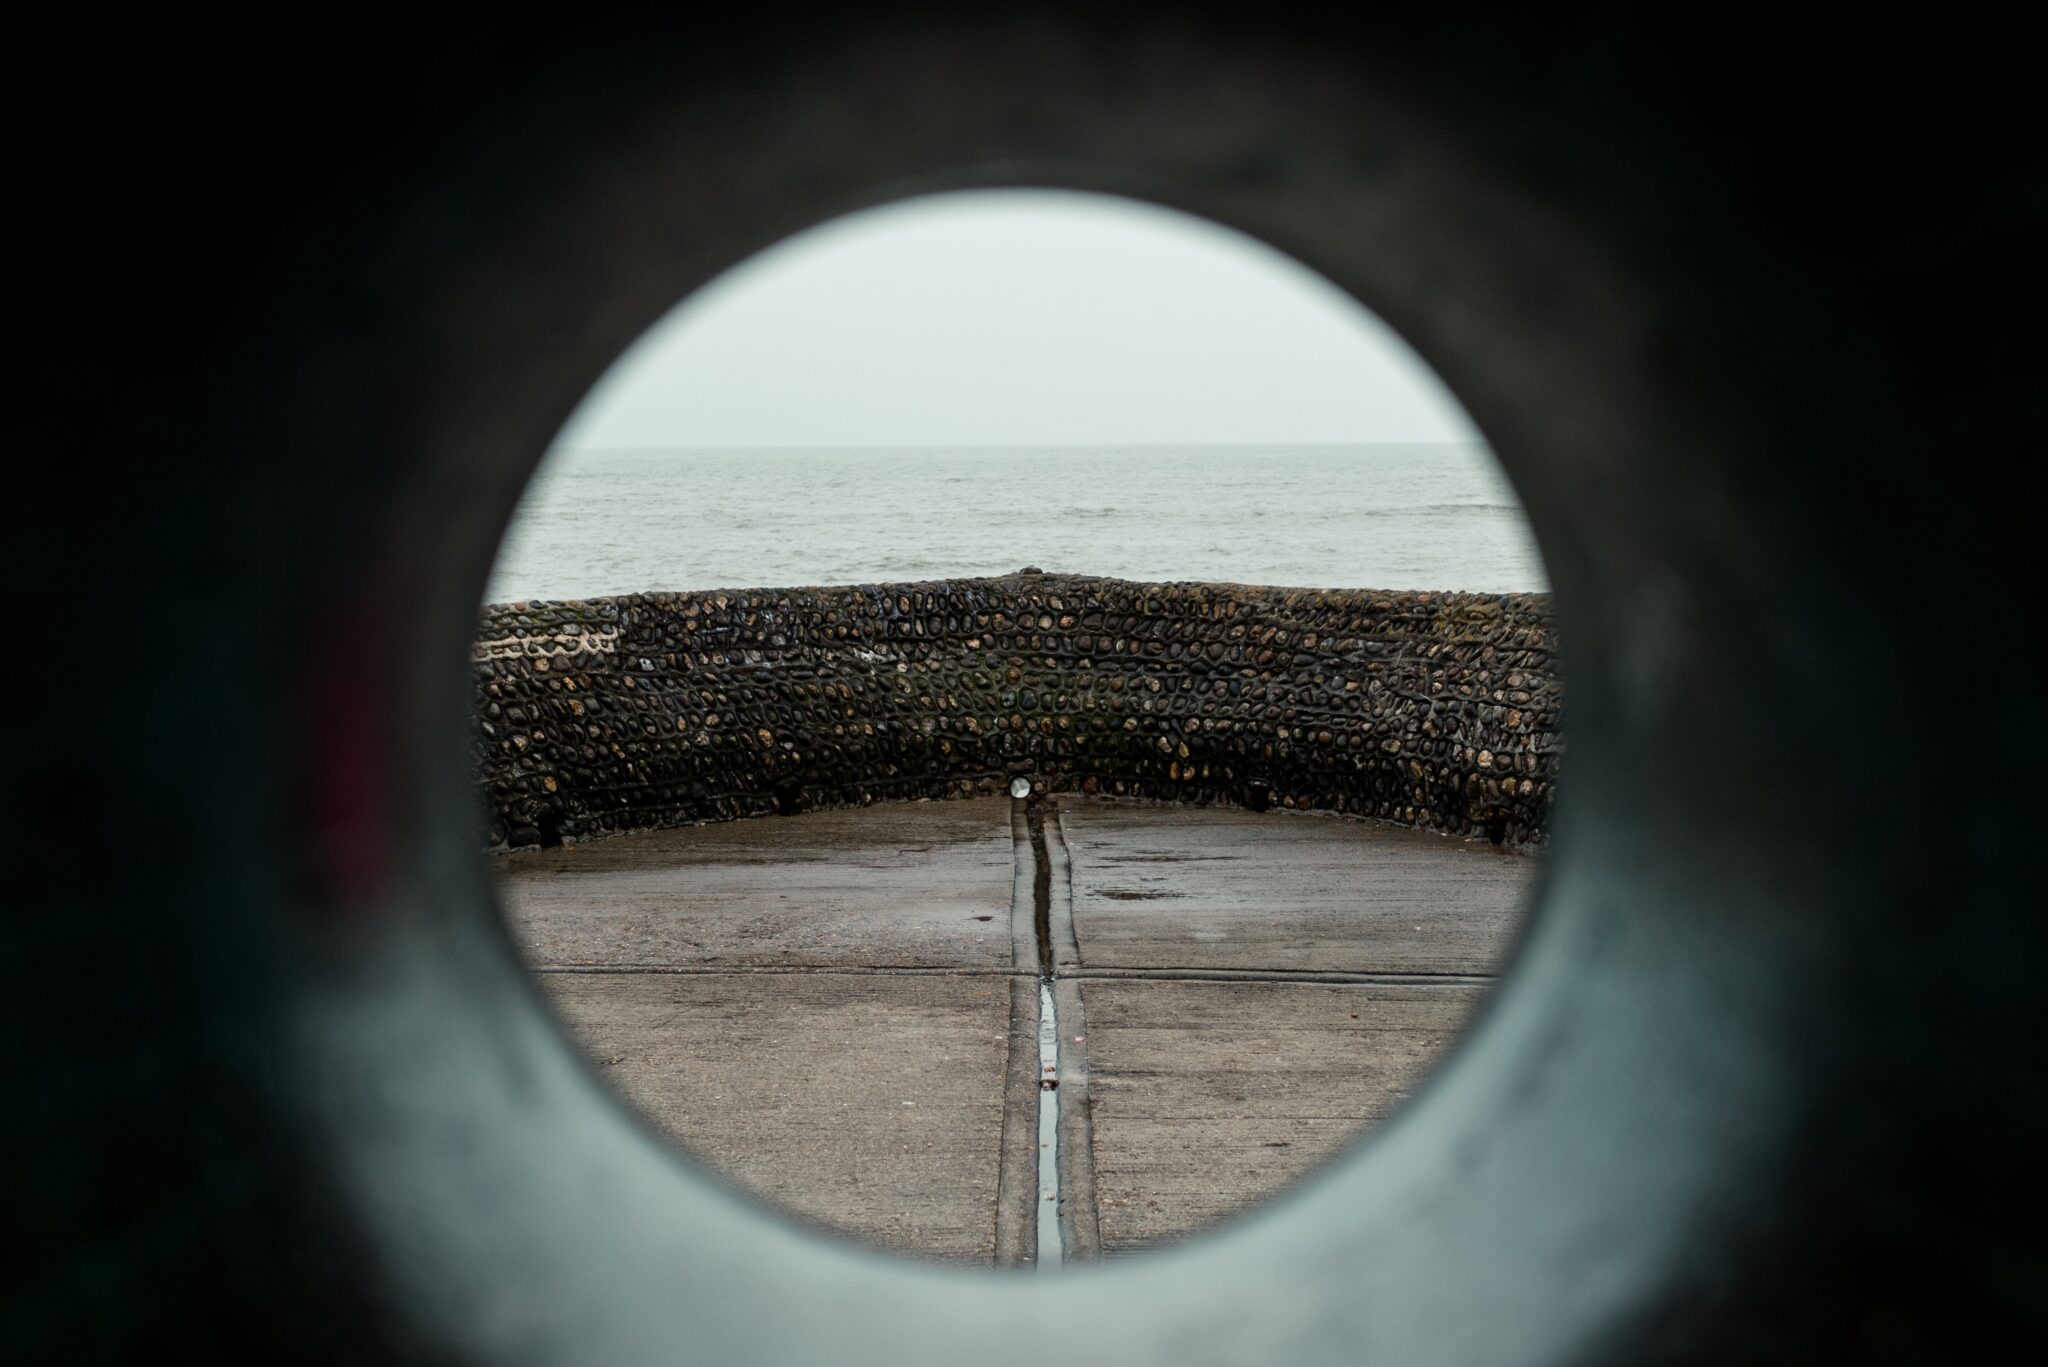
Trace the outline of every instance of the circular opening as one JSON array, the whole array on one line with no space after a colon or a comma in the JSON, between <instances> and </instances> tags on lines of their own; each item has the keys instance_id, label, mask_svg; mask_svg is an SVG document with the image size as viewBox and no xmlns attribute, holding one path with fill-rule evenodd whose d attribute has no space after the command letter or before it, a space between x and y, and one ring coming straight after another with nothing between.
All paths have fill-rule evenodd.
<instances>
[{"instance_id":1,"label":"circular opening","mask_svg":"<svg viewBox=\"0 0 2048 1367\"><path fill-rule=\"evenodd\" d=\"M2005 667L2025 503L1928 475L1928 453L2010 433L2038 386L2026 351L1967 307L2019 281L2034 250L2006 108L2027 83L1986 78L1937 110L1881 93L1945 64L1938 30L1879 33L1845 61L1773 62L1756 98L1731 101L1729 52L1626 25L1353 24L1265 9L888 11L806 24L782 8L733 10L737 42L689 25L412 30L254 92L151 58L185 84L99 137L42 139L61 172L22 313L45 427L82 497L23 501L31 564L80 568L86 592L41 605L66 627L25 728L29 915L18 947L15 1244L32 1253L8 1305L8 1341L65 1360L218 1356L544 1362L1116 1362L1478 1363L1938 1355L1964 1325L2022 1340L2032 1326L2025 1190L2032 1156L2039 918L2023 889L2032 675ZM466 720L476 602L517 490L575 400L653 315L756 247L885 194L998 180L1122 188L1194 209L1283 247L1384 312L1457 385L1518 481L1549 556L1572 660L1572 778L1533 933L1453 1064L1357 1158L1211 1240L1072 1278L978 1277L876 1256L758 1217L625 1118L521 976L477 851ZM303 136L252 170L249 111ZM135 232L137 204L170 205L197 233ZM1919 166L1944 192L1869 199Z\"/></svg>"},{"instance_id":2,"label":"circular opening","mask_svg":"<svg viewBox=\"0 0 2048 1367\"><path fill-rule=\"evenodd\" d=\"M1349 296L1273 249L1191 216L1098 195L983 191L894 205L815 228L734 269L648 331L577 410L516 519L495 571L475 664L480 766L505 904L548 996L608 1081L685 1151L799 1217L914 1256L1043 1269L1172 1243L1285 1192L1403 1103L1500 973L1545 836L1560 745L1552 631L1541 565L1517 503L1461 409L1407 347Z\"/></svg>"}]
</instances>

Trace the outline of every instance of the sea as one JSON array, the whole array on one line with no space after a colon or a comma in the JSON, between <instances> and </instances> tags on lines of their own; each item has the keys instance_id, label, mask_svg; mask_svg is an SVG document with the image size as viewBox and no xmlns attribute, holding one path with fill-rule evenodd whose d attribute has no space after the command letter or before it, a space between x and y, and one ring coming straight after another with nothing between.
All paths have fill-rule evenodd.
<instances>
[{"instance_id":1,"label":"sea","mask_svg":"<svg viewBox=\"0 0 2048 1367\"><path fill-rule=\"evenodd\" d=\"M1544 568L1521 507L1487 447L1475 443L1292 446L993 447L554 450L534 476L500 549L486 597L491 602L577 598L652 590L775 587L943 579L1004 574L1024 568L1142 580L1234 582L1295 587L1506 592L1547 590Z\"/></svg>"}]
</instances>

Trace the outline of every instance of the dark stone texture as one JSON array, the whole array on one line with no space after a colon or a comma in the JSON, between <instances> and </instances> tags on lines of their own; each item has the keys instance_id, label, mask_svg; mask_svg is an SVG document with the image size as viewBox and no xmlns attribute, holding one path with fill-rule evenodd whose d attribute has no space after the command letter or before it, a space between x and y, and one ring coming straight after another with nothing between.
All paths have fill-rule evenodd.
<instances>
[{"instance_id":1,"label":"dark stone texture","mask_svg":"<svg viewBox=\"0 0 2048 1367\"><path fill-rule=\"evenodd\" d=\"M1528 845L1543 841L1560 761L1559 692L1548 596L1295 590L1219 584L1155 584L1029 572L1015 576L903 584L642 594L575 602L523 603L486 608L475 653L476 771L490 810L490 842L518 846L602 833L902 799L993 795L1025 773L1051 791L1328 811Z\"/></svg>"}]
</instances>

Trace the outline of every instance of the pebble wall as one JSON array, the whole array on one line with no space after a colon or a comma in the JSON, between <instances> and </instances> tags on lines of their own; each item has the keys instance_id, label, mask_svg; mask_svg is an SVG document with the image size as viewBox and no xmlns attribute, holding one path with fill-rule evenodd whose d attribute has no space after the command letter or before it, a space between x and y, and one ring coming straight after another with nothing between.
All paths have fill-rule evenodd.
<instances>
[{"instance_id":1,"label":"pebble wall","mask_svg":"<svg viewBox=\"0 0 2048 1367\"><path fill-rule=\"evenodd\" d=\"M633 829L895 800L996 794L1022 774L1043 790L1329 811L1525 845L1543 840L1560 760L1559 692L1548 596L1295 590L1219 584L1155 584L1030 572L997 578L838 587L643 594L486 607L475 652L476 767L493 846L529 846Z\"/></svg>"}]
</instances>

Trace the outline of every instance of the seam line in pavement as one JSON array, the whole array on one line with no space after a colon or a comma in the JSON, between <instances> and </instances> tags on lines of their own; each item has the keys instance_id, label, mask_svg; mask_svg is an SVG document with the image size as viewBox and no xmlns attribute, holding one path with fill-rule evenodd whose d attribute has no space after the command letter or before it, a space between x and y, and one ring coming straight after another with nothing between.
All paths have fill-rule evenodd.
<instances>
[{"instance_id":1,"label":"seam line in pavement","mask_svg":"<svg viewBox=\"0 0 2048 1367\"><path fill-rule=\"evenodd\" d=\"M1061 979L1076 981L1272 982L1314 985L1411 986L1489 986L1498 981L1497 976L1413 973L1350 973L1337 971L1106 967L1061 973ZM527 966L533 974L721 976L764 975L819 976L943 976L974 978L1038 978L1035 969L947 966L711 965L647 964L539 964Z\"/></svg>"},{"instance_id":2,"label":"seam line in pavement","mask_svg":"<svg viewBox=\"0 0 2048 1367\"><path fill-rule=\"evenodd\" d=\"M1171 968L1124 968L1109 967L1089 969L1070 976L1089 981L1136 981L1140 980L1295 983L1309 985L1345 985L1430 987L1491 986L1498 980L1494 974L1452 974L1284 970Z\"/></svg>"},{"instance_id":3,"label":"seam line in pavement","mask_svg":"<svg viewBox=\"0 0 2048 1367\"><path fill-rule=\"evenodd\" d=\"M1012 974L1004 1071L995 1210L994 1264L1000 1268L1028 1268L1037 1261L1037 1217L1038 1179L1036 1114L1039 1098L1037 1075L1040 984L1035 974Z\"/></svg>"},{"instance_id":4,"label":"seam line in pavement","mask_svg":"<svg viewBox=\"0 0 2048 1367\"><path fill-rule=\"evenodd\" d=\"M1066 1263L1072 1242L1069 1205L1072 1194L1065 1179L1067 1097L1060 1090L1066 1072L1061 1039L1061 1002L1055 991L1056 959L1052 928L1053 871L1042 798L1026 790L1012 810L1021 810L1033 873L1031 895L1034 955L1038 969L1036 1149L1036 1263L1039 1273L1058 1269Z\"/></svg>"},{"instance_id":5,"label":"seam line in pavement","mask_svg":"<svg viewBox=\"0 0 2048 1367\"><path fill-rule=\"evenodd\" d=\"M1056 972L1051 987L1062 1037L1059 1041L1059 1174L1062 1235L1068 1258L1079 1261L1099 1261L1102 1256L1096 1161L1092 1121L1093 1101L1090 1081L1086 1015L1078 971L1082 968L1073 914L1073 864L1065 826L1065 803L1055 803L1045 842L1049 867L1048 954Z\"/></svg>"},{"instance_id":6,"label":"seam line in pavement","mask_svg":"<svg viewBox=\"0 0 2048 1367\"><path fill-rule=\"evenodd\" d=\"M1038 1112L1041 1104L1039 1082L1039 1043L1041 1000L1035 913L1038 866L1022 800L1012 799L1010 816L1013 862L1011 910L1011 963L1004 973L1013 983L1004 1079L996 1212L995 1262L998 1267L1036 1266L1040 1258Z\"/></svg>"},{"instance_id":7,"label":"seam line in pavement","mask_svg":"<svg viewBox=\"0 0 2048 1367\"><path fill-rule=\"evenodd\" d=\"M844 966L792 964L767 964L683 965L656 963L634 964L549 964L529 965L529 971L538 974L657 974L686 976L790 975L819 976L943 976L1008 978L1020 975L1016 969L997 966L986 967L911 965L898 966L880 965Z\"/></svg>"}]
</instances>

